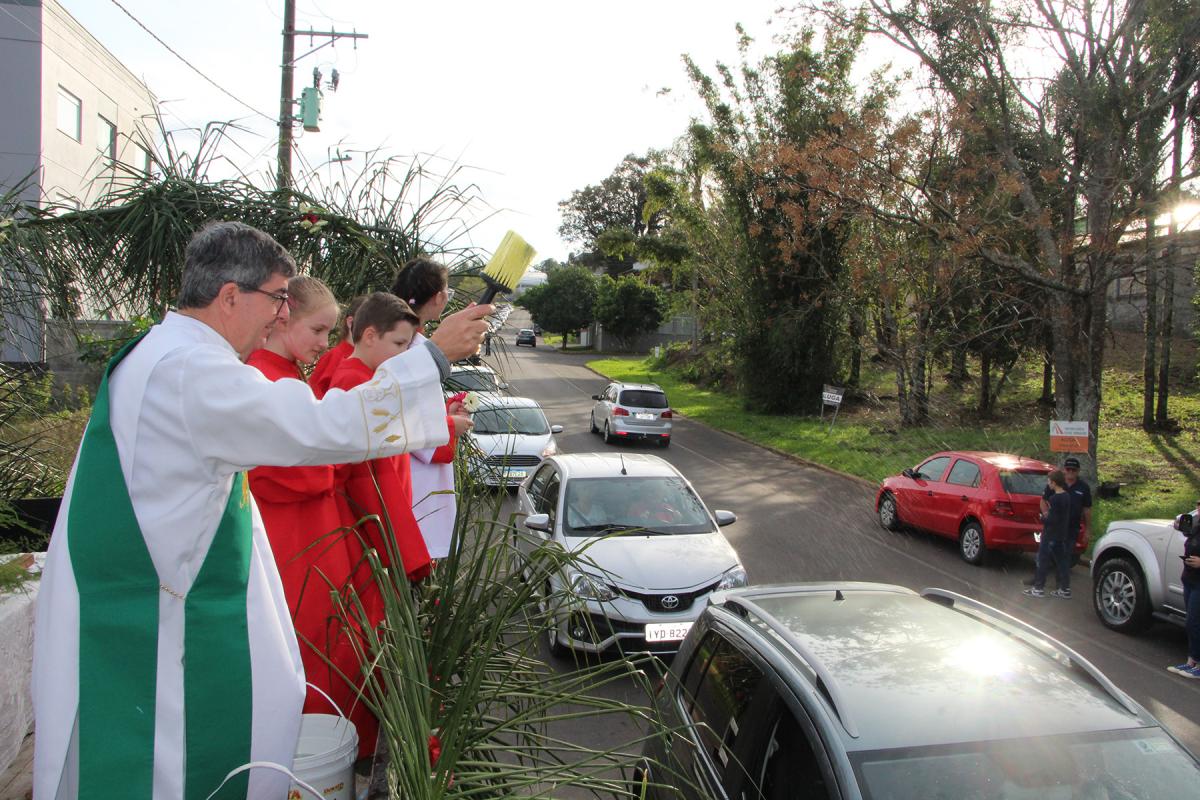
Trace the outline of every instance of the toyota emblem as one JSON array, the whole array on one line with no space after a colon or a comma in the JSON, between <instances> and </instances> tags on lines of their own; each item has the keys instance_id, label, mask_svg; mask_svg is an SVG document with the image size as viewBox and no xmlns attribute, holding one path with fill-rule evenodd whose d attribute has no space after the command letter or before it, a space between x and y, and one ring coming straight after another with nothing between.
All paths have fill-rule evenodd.
<instances>
[{"instance_id":1,"label":"toyota emblem","mask_svg":"<svg viewBox=\"0 0 1200 800\"><path fill-rule=\"evenodd\" d=\"M667 610L672 610L678 607L680 603L680 601L678 597L674 595L666 595L661 598L661 606Z\"/></svg>"}]
</instances>

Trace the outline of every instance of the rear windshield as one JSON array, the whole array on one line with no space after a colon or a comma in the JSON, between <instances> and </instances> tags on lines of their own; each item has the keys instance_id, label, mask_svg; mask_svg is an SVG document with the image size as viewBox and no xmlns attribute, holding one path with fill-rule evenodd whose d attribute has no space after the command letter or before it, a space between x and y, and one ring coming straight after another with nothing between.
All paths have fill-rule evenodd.
<instances>
[{"instance_id":1,"label":"rear windshield","mask_svg":"<svg viewBox=\"0 0 1200 800\"><path fill-rule=\"evenodd\" d=\"M499 388L493 373L478 371L463 370L453 372L445 382L446 388L452 391L474 391L497 392Z\"/></svg>"},{"instance_id":2,"label":"rear windshield","mask_svg":"<svg viewBox=\"0 0 1200 800\"><path fill-rule=\"evenodd\" d=\"M642 390L625 390L620 393L619 402L622 406L642 408L663 409L668 407L665 395L661 392Z\"/></svg>"},{"instance_id":3,"label":"rear windshield","mask_svg":"<svg viewBox=\"0 0 1200 800\"><path fill-rule=\"evenodd\" d=\"M1000 471L1000 479L1005 490L1010 494L1032 495L1041 496L1046 486L1046 477L1047 473L1031 471Z\"/></svg>"}]
</instances>

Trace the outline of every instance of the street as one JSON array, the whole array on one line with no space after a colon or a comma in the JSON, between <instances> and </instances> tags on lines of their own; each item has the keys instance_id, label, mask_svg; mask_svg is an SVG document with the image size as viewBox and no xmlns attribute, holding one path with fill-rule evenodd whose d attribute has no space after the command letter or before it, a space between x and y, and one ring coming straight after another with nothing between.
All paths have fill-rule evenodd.
<instances>
[{"instance_id":1,"label":"street","mask_svg":"<svg viewBox=\"0 0 1200 800\"><path fill-rule=\"evenodd\" d=\"M1158 622L1143 636L1120 635L1103 627L1091 607L1091 580L1086 568L1078 565L1071 576L1075 596L1069 600L1023 597L1021 580L1033 573L1032 555L992 553L983 567L973 567L960 560L955 542L919 533L891 533L879 526L874 513L874 486L799 463L676 415L671 447L665 450L638 443L621 443L613 447L657 454L681 469L711 508L735 511L738 522L722 530L738 552L753 584L818 580L874 581L896 584L916 590L937 586L975 598L1029 623L1078 652L1157 717L1195 753L1200 753L1200 684L1168 673L1164 667L1184 660L1187 640L1182 628ZM565 426L557 441L561 453L605 450L601 437L588 433L591 395L599 393L607 382L584 365L596 355L568 353L539 344L536 348L514 347L516 329L529 326L527 314L518 308L503 329L504 347L487 361L508 378L511 394L532 397L541 403L550 422ZM613 744L630 738L630 731L603 731L602 738ZM948 673L947 681L963 679Z\"/></svg>"}]
</instances>

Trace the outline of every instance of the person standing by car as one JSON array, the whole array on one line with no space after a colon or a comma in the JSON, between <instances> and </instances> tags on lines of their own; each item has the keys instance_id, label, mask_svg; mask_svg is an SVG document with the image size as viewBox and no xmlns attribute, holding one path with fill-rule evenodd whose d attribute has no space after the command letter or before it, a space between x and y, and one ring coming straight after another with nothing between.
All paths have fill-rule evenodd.
<instances>
[{"instance_id":1,"label":"person standing by car","mask_svg":"<svg viewBox=\"0 0 1200 800\"><path fill-rule=\"evenodd\" d=\"M1061 471L1066 480L1065 489L1071 501L1071 511L1069 523L1070 536L1067 551L1069 558L1073 556L1075 546L1082 534L1086 531L1090 537L1092 509L1092 498L1089 484L1079 477L1080 465L1079 459L1072 455L1064 459ZM1054 493L1049 484L1043 493L1040 505L1041 512L1044 518L1049 510L1049 500ZM1023 583L1028 586L1034 585L1036 579L1028 578Z\"/></svg>"},{"instance_id":2,"label":"person standing by car","mask_svg":"<svg viewBox=\"0 0 1200 800\"><path fill-rule=\"evenodd\" d=\"M1036 570L1032 587L1024 590L1024 594L1034 597L1045 597L1044 586L1051 562L1056 568L1057 589L1050 595L1067 600L1071 597L1070 583L1071 551L1075 540L1070 526L1072 502L1063 470L1055 470L1048 475L1048 489L1051 493L1049 500L1043 500L1047 508L1043 516L1044 526L1036 561Z\"/></svg>"},{"instance_id":3,"label":"person standing by car","mask_svg":"<svg viewBox=\"0 0 1200 800\"><path fill-rule=\"evenodd\" d=\"M1187 678L1200 679L1200 525L1195 524L1200 515L1200 501L1198 501L1195 515L1182 514L1176 519L1175 527L1186 535L1183 557L1183 571L1181 576L1186 614L1186 628L1188 644L1188 657L1185 664L1167 667L1169 671Z\"/></svg>"}]
</instances>

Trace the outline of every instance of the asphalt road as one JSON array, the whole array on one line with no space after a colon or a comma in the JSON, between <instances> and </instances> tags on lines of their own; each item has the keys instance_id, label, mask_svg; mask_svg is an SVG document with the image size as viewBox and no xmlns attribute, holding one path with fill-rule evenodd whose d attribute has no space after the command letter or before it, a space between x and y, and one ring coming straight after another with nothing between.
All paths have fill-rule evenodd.
<instances>
[{"instance_id":1,"label":"asphalt road","mask_svg":"<svg viewBox=\"0 0 1200 800\"><path fill-rule=\"evenodd\" d=\"M973 567L960 560L955 542L917 533L882 530L874 515L874 486L797 462L677 415L670 449L662 450L650 444L622 443L612 447L657 453L684 472L710 507L736 512L739 522L723 529L755 584L815 580L879 581L919 590L929 587L948 589L982 601L1031 624L1080 653L1169 727L1195 753L1200 755L1200 682L1174 676L1164 668L1186 659L1186 637L1181 627L1159 622L1139 637L1119 634L1102 627L1091 606L1091 579L1085 567L1076 567L1071 578L1075 596L1069 600L1023 597L1021 580L1033 573L1033 558L1026 554L993 554L984 567ZM524 311L517 309L502 331L506 346L487 360L509 380L511 393L538 399L552 424L564 425L564 432L556 437L561 452L590 452L608 447L589 431L590 396L600 392L607 382L584 365L595 356L562 352L540 344L535 349L513 347L516 329L530 325ZM592 731L587 734L615 743L630 730ZM947 682L963 677L947 674Z\"/></svg>"}]
</instances>

